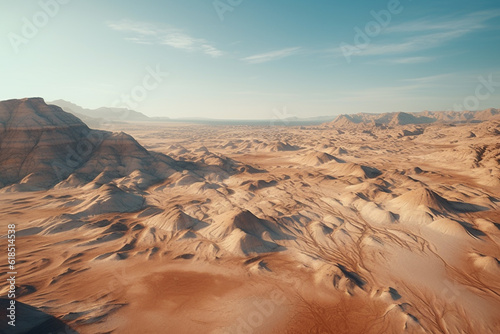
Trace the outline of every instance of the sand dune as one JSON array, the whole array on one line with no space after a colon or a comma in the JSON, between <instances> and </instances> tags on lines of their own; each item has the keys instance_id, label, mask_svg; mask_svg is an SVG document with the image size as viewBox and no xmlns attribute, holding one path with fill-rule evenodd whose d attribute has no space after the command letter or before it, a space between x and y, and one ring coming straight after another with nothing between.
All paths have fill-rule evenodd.
<instances>
[{"instance_id":1,"label":"sand dune","mask_svg":"<svg viewBox=\"0 0 500 334\"><path fill-rule=\"evenodd\" d=\"M444 212L452 210L452 205L445 199L431 190L425 187L421 187L421 188L414 190L408 192L391 201L394 206L398 206L400 210L410 211L417 209L421 207L424 209L432 209Z\"/></svg>"},{"instance_id":2,"label":"sand dune","mask_svg":"<svg viewBox=\"0 0 500 334\"><path fill-rule=\"evenodd\" d=\"M500 333L500 197L499 124L496 111L448 113L385 114L373 122L367 114L340 117L337 124L311 127L208 126L164 123L120 125L123 132L96 132L74 117L36 98L0 102L0 222L17 225L18 272L23 274L18 284L18 301L42 311L55 331L67 325L80 333L493 333ZM79 143L89 136L102 136L102 141L58 179L51 162L66 164L67 145L76 151ZM6 264L1 264L0 279L5 280ZM0 238L0 247L6 247L6 238Z\"/></svg>"},{"instance_id":3,"label":"sand dune","mask_svg":"<svg viewBox=\"0 0 500 334\"><path fill-rule=\"evenodd\" d=\"M296 160L304 165L317 166L327 163L331 161L334 161L338 163L345 163L345 161L335 157L335 156L322 152L311 152L304 156L303 156L299 159Z\"/></svg>"}]
</instances>

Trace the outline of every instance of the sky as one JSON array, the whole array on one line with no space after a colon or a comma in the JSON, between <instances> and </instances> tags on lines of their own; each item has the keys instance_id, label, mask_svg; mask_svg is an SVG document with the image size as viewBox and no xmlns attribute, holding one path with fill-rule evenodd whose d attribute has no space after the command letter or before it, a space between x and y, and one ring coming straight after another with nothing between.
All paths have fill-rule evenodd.
<instances>
[{"instance_id":1,"label":"sky","mask_svg":"<svg viewBox=\"0 0 500 334\"><path fill-rule=\"evenodd\" d=\"M10 1L0 0L0 100L39 96L48 101L63 99L87 108L124 107L142 112L149 116L233 119L271 119L275 118L329 116L348 113L441 110L477 110L500 106L500 2L496 0L315 0L142 0L40 0Z\"/></svg>"}]
</instances>

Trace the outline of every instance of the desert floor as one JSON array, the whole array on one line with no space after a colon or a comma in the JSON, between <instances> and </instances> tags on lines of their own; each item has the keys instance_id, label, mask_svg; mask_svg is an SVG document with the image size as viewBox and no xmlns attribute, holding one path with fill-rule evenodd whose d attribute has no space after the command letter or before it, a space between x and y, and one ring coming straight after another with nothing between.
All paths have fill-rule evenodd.
<instances>
[{"instance_id":1,"label":"desert floor","mask_svg":"<svg viewBox=\"0 0 500 334\"><path fill-rule=\"evenodd\" d=\"M499 148L498 123L453 126L431 125L421 134L413 136L398 129L354 129L341 131L327 126L294 127L274 126L213 126L171 123L159 124L121 124L112 129L127 132L148 150L164 153L177 161L203 166L203 174L192 167L172 174L169 178L135 194L117 194L110 185L91 184L78 187L62 187L36 192L5 192L0 195L0 222L17 224L18 300L52 314L82 333L488 333L500 333L500 213ZM2 262L0 280L6 281L5 266ZM111 204L114 210L94 210ZM7 246L4 238L0 240L1 249Z\"/></svg>"}]
</instances>

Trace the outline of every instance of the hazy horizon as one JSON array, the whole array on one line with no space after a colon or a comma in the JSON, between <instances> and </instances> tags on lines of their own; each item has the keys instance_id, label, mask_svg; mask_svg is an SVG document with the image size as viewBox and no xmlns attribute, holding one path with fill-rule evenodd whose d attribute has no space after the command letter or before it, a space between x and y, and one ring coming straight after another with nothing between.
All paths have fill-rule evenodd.
<instances>
[{"instance_id":1,"label":"hazy horizon","mask_svg":"<svg viewBox=\"0 0 500 334\"><path fill-rule=\"evenodd\" d=\"M159 116L152 116L147 113L140 112L149 118L161 118L170 119L173 121L180 120L180 121L184 120L217 121L245 121L254 122L264 121L268 122L274 120L291 120L295 119L300 120L317 120L322 122L326 119L334 119L339 116L344 115L369 114L377 115L387 113L411 113L440 112L457 111L455 110L422 110L413 112L402 110L386 112L382 111L377 112L369 111L358 111L350 113L334 113L327 115L326 114L313 116L297 116L289 114L285 107L282 109L273 109L272 112L268 118L231 118L231 114L226 118L215 118L199 116L181 116L177 117ZM46 103L53 104L53 102L62 101L72 103L84 109L93 110L97 110L103 108L115 108L112 106L102 106L94 108L85 107L63 99L59 99L51 101L44 99ZM459 112L473 112L500 108L493 106L487 106L483 108L472 110L473 109L465 110L459 110ZM36 98L43 98L42 96L34 97L29 97L15 98L13 99ZM132 111L137 111L139 110L129 109Z\"/></svg>"}]
</instances>

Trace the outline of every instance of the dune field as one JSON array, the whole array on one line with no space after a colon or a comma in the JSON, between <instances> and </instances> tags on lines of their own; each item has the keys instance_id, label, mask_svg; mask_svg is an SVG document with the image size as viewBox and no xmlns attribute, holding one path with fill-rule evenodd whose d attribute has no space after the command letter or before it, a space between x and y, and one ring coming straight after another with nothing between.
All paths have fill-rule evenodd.
<instances>
[{"instance_id":1,"label":"dune field","mask_svg":"<svg viewBox=\"0 0 500 334\"><path fill-rule=\"evenodd\" d=\"M17 301L27 305L17 311L21 323L23 312L43 312L41 317L32 317L32 325L62 333L462 333L500 333L500 120L495 109L487 112L491 117L479 122L418 122L400 114L381 125L373 120L354 120L341 117L333 122L315 126L224 126L151 122L117 123L111 131L92 130L76 117L39 99L8 100L0 103L0 195L1 249L7 247L6 225L16 224ZM6 281L7 263L1 262L0 280ZM2 297L9 288L2 284Z\"/></svg>"}]
</instances>

